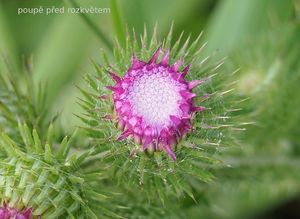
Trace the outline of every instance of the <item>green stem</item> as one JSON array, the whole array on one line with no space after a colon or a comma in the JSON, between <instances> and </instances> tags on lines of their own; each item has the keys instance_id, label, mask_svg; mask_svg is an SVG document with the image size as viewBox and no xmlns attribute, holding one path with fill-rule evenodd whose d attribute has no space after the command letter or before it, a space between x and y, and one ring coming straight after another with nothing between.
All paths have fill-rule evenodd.
<instances>
[{"instance_id":1,"label":"green stem","mask_svg":"<svg viewBox=\"0 0 300 219\"><path fill-rule=\"evenodd\" d=\"M104 34L90 18L88 15L81 13L80 14L81 17L97 36L106 46L111 52L113 49L112 43L111 42L108 37ZM69 0L71 5L76 8L79 8L79 5L73 0Z\"/></svg>"},{"instance_id":2,"label":"green stem","mask_svg":"<svg viewBox=\"0 0 300 219\"><path fill-rule=\"evenodd\" d=\"M118 5L116 0L111 0L110 3L111 1L112 18L115 31L116 34L119 41L123 47L125 46L125 42L126 42L124 30L122 24L122 22L119 10Z\"/></svg>"}]
</instances>

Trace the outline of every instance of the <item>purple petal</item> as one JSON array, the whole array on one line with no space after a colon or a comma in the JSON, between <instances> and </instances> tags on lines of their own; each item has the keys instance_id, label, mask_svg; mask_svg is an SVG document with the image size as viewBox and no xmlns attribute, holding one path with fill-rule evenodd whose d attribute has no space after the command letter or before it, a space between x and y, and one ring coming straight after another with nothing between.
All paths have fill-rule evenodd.
<instances>
[{"instance_id":1,"label":"purple petal","mask_svg":"<svg viewBox=\"0 0 300 219\"><path fill-rule=\"evenodd\" d=\"M0 219L7 219L8 217L8 213L5 208L0 208Z\"/></svg>"},{"instance_id":2,"label":"purple petal","mask_svg":"<svg viewBox=\"0 0 300 219\"><path fill-rule=\"evenodd\" d=\"M131 107L130 103L128 102L124 102L121 107L121 113L124 114L127 112L129 112L129 111Z\"/></svg>"},{"instance_id":3,"label":"purple petal","mask_svg":"<svg viewBox=\"0 0 300 219\"><path fill-rule=\"evenodd\" d=\"M131 126L135 126L138 122L138 121L136 117L132 117L132 118L128 120L128 122Z\"/></svg>"},{"instance_id":4,"label":"purple petal","mask_svg":"<svg viewBox=\"0 0 300 219\"><path fill-rule=\"evenodd\" d=\"M188 89L192 89L197 86L204 82L203 80L196 80L188 82Z\"/></svg>"},{"instance_id":5,"label":"purple petal","mask_svg":"<svg viewBox=\"0 0 300 219\"><path fill-rule=\"evenodd\" d=\"M123 132L122 133L117 139L119 141L121 141L128 137L131 133L132 132L128 129Z\"/></svg>"},{"instance_id":6,"label":"purple petal","mask_svg":"<svg viewBox=\"0 0 300 219\"><path fill-rule=\"evenodd\" d=\"M149 61L148 64L156 63L158 57L161 51L161 50L160 46L155 52Z\"/></svg>"},{"instance_id":7,"label":"purple petal","mask_svg":"<svg viewBox=\"0 0 300 219\"><path fill-rule=\"evenodd\" d=\"M171 115L170 114L170 118L173 123L177 126L181 123L181 119L178 118L178 117Z\"/></svg>"},{"instance_id":8,"label":"purple petal","mask_svg":"<svg viewBox=\"0 0 300 219\"><path fill-rule=\"evenodd\" d=\"M27 210L23 212L23 215L29 218L31 218L32 214L32 208L31 208L27 209Z\"/></svg>"},{"instance_id":9,"label":"purple petal","mask_svg":"<svg viewBox=\"0 0 300 219\"><path fill-rule=\"evenodd\" d=\"M195 97L197 95L195 94L185 90L181 90L183 91L180 91L180 95L185 99L191 99Z\"/></svg>"},{"instance_id":10,"label":"purple petal","mask_svg":"<svg viewBox=\"0 0 300 219\"><path fill-rule=\"evenodd\" d=\"M188 113L190 110L190 105L186 103L184 103L179 106L181 110L185 113Z\"/></svg>"},{"instance_id":11,"label":"purple petal","mask_svg":"<svg viewBox=\"0 0 300 219\"><path fill-rule=\"evenodd\" d=\"M120 81L121 83L121 78L113 72L109 72L109 74L115 82L119 83Z\"/></svg>"},{"instance_id":12,"label":"purple petal","mask_svg":"<svg viewBox=\"0 0 300 219\"><path fill-rule=\"evenodd\" d=\"M169 145L164 145L164 148L165 150L173 161L176 161L176 155L175 154Z\"/></svg>"},{"instance_id":13,"label":"purple petal","mask_svg":"<svg viewBox=\"0 0 300 219\"><path fill-rule=\"evenodd\" d=\"M143 67L147 64L146 63L137 59L136 55L133 55L132 58L132 64L130 68L131 70L134 69L138 69Z\"/></svg>"},{"instance_id":14,"label":"purple petal","mask_svg":"<svg viewBox=\"0 0 300 219\"><path fill-rule=\"evenodd\" d=\"M143 150L147 149L150 145L150 142L151 144L153 140L152 137L144 137L143 140L142 148Z\"/></svg>"},{"instance_id":15,"label":"purple petal","mask_svg":"<svg viewBox=\"0 0 300 219\"><path fill-rule=\"evenodd\" d=\"M124 89L118 86L106 86L106 88L110 90L119 94L123 93L124 91Z\"/></svg>"},{"instance_id":16,"label":"purple petal","mask_svg":"<svg viewBox=\"0 0 300 219\"><path fill-rule=\"evenodd\" d=\"M180 59L174 63L172 67L172 70L177 72L179 68L183 63L183 60Z\"/></svg>"},{"instance_id":17,"label":"purple petal","mask_svg":"<svg viewBox=\"0 0 300 219\"><path fill-rule=\"evenodd\" d=\"M187 74L190 69L190 65L187 65L183 70L181 74L183 79L184 78L185 78Z\"/></svg>"},{"instance_id":18,"label":"purple petal","mask_svg":"<svg viewBox=\"0 0 300 219\"><path fill-rule=\"evenodd\" d=\"M200 106L195 106L197 107L193 107L192 110L194 112L201 112L207 109L206 107Z\"/></svg>"},{"instance_id":19,"label":"purple petal","mask_svg":"<svg viewBox=\"0 0 300 219\"><path fill-rule=\"evenodd\" d=\"M162 65L168 65L169 57L169 55L170 51L168 50L163 56L161 62Z\"/></svg>"},{"instance_id":20,"label":"purple petal","mask_svg":"<svg viewBox=\"0 0 300 219\"><path fill-rule=\"evenodd\" d=\"M25 217L23 214L19 213L17 213L17 216L16 214L15 219L31 219L29 217Z\"/></svg>"}]
</instances>

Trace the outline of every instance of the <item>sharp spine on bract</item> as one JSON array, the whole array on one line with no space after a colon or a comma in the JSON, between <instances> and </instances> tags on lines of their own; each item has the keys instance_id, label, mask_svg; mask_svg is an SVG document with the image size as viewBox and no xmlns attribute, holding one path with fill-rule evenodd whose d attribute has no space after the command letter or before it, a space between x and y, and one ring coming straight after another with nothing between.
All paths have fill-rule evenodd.
<instances>
[{"instance_id":1,"label":"sharp spine on bract","mask_svg":"<svg viewBox=\"0 0 300 219\"><path fill-rule=\"evenodd\" d=\"M160 55L161 49L161 47L159 47L152 56L149 62L147 63L149 64L156 63L159 55Z\"/></svg>"},{"instance_id":2,"label":"sharp spine on bract","mask_svg":"<svg viewBox=\"0 0 300 219\"><path fill-rule=\"evenodd\" d=\"M168 65L169 60L169 56L170 52L168 49L163 56L161 62L161 64L165 66Z\"/></svg>"},{"instance_id":3,"label":"sharp spine on bract","mask_svg":"<svg viewBox=\"0 0 300 219\"><path fill-rule=\"evenodd\" d=\"M191 89L195 88L196 87L205 81L203 80L196 80L188 82L188 88Z\"/></svg>"},{"instance_id":4,"label":"sharp spine on bract","mask_svg":"<svg viewBox=\"0 0 300 219\"><path fill-rule=\"evenodd\" d=\"M114 81L118 83L121 82L121 78L113 72L111 71L109 71L109 75L111 76Z\"/></svg>"}]
</instances>

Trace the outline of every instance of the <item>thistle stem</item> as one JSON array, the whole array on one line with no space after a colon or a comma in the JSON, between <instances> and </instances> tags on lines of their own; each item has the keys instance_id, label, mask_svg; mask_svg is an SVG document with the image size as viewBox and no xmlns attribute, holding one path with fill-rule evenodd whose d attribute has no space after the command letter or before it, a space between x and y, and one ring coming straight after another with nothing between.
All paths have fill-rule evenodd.
<instances>
[{"instance_id":1,"label":"thistle stem","mask_svg":"<svg viewBox=\"0 0 300 219\"><path fill-rule=\"evenodd\" d=\"M114 50L113 49L112 43L110 41L108 37L103 33L101 29L99 29L95 23L94 23L88 15L81 13L80 14L81 17L91 29L97 36L105 45L109 50L110 51ZM79 5L73 0L69 0L70 4L74 7L79 8Z\"/></svg>"},{"instance_id":2,"label":"thistle stem","mask_svg":"<svg viewBox=\"0 0 300 219\"><path fill-rule=\"evenodd\" d=\"M124 30L122 26L122 21L120 13L118 6L118 4L116 0L111 0L112 17L114 27L115 31L116 34L118 39L122 46L125 46L125 35Z\"/></svg>"}]
</instances>

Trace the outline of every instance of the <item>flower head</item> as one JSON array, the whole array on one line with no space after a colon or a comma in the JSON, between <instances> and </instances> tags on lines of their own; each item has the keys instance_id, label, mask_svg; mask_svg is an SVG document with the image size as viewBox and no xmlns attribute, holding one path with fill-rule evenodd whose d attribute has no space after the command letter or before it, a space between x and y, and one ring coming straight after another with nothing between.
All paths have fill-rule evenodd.
<instances>
[{"instance_id":1,"label":"flower head","mask_svg":"<svg viewBox=\"0 0 300 219\"><path fill-rule=\"evenodd\" d=\"M194 113L198 111L204 111L204 107L194 105L193 99L197 95L191 91L193 88L201 83L201 80L189 81L184 79L189 70L189 66L186 66L181 72L180 69L183 61L180 59L172 65L169 64L169 51L165 52L159 62L158 60L159 56L162 52L160 47L152 56L148 62L144 62L133 56L131 66L127 71L123 78L121 78L111 71L110 74L116 83L114 86L108 86L113 92L113 100L114 108L118 122L118 125L123 132L118 139L121 140L128 137L133 137L136 143L141 144L143 150L150 148L155 151L165 150L174 161L176 157L172 149L184 135L192 130L191 121Z\"/></svg>"},{"instance_id":2,"label":"flower head","mask_svg":"<svg viewBox=\"0 0 300 219\"><path fill-rule=\"evenodd\" d=\"M221 68L223 60L213 63L199 55L204 46L200 43L201 34L191 44L189 36L186 41L182 41L182 35L172 43L172 26L170 32L164 40L160 41L157 37L155 28L151 37L147 37L147 30L141 38L141 43L134 32L128 36L124 47L117 43L113 53L113 62L110 62L109 58L103 50L100 63L93 62L97 76L86 75L85 79L88 85L88 90L79 88L84 97L78 102L86 113L78 117L86 124L84 128L91 139L97 146L97 153L101 153L101 165L105 170L110 169L115 182L126 181L130 185L145 188L147 199L157 202L158 197L164 204L164 199L172 195L180 196L187 194L194 199L192 189L195 184L195 179L207 182L213 181L213 176L206 167L220 162L214 156L222 146L230 144L231 129L232 125L231 114L237 110L232 107L233 98L229 95L232 88L232 81L227 80L228 74L222 74ZM169 162L171 158L177 162ZM194 78L199 80L192 80L188 78Z\"/></svg>"}]
</instances>

